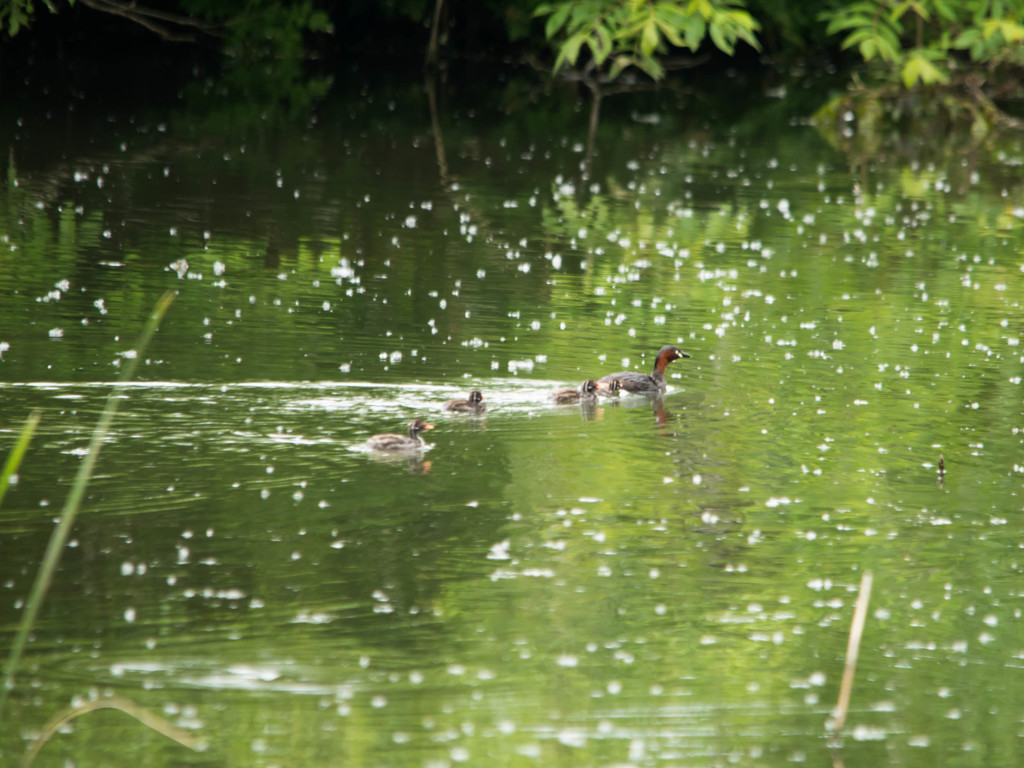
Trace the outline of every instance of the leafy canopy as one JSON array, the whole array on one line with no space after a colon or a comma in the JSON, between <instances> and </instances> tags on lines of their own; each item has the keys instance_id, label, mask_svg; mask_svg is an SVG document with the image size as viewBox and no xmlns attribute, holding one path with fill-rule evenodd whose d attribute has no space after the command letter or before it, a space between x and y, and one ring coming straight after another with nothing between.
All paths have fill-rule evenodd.
<instances>
[{"instance_id":1,"label":"leafy canopy","mask_svg":"<svg viewBox=\"0 0 1024 768\"><path fill-rule=\"evenodd\" d=\"M664 77L665 69L659 57L668 53L671 47L696 51L708 37L718 49L732 56L737 42L742 41L759 51L760 45L756 35L761 26L745 8L741 0L662 0L655 2L640 0L564 0L556 3L543 3L536 8L535 17L546 17L545 34L548 41L557 41L557 55L554 66L555 73L565 65L602 71L608 80L614 80L628 67L636 67L655 80Z\"/></svg>"}]
</instances>

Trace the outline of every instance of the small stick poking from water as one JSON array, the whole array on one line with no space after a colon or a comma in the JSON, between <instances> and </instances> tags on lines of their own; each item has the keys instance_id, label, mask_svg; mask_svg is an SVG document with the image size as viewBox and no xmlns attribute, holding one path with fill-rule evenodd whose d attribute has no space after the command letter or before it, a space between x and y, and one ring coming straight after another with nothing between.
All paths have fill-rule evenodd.
<instances>
[{"instance_id":1,"label":"small stick poking from water","mask_svg":"<svg viewBox=\"0 0 1024 768\"><path fill-rule=\"evenodd\" d=\"M941 489L943 487L945 474L945 468L943 455L940 453L938 464L938 485Z\"/></svg>"},{"instance_id":2,"label":"small stick poking from water","mask_svg":"<svg viewBox=\"0 0 1024 768\"><path fill-rule=\"evenodd\" d=\"M841 682L840 691L833 724L833 733L837 738L844 726L851 695L860 642L866 619L872 583L872 572L865 572L862 576L847 648L845 668Z\"/></svg>"}]
</instances>

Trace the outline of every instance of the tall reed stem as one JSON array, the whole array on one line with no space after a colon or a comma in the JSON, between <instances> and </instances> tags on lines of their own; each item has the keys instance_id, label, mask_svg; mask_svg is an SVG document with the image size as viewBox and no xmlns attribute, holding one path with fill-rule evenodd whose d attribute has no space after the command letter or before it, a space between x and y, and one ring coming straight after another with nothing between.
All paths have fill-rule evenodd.
<instances>
[{"instance_id":1,"label":"tall reed stem","mask_svg":"<svg viewBox=\"0 0 1024 768\"><path fill-rule=\"evenodd\" d=\"M108 396L105 407L95 427L85 456L74 479L57 525L52 534L30 594L5 666L3 684L0 688L0 722L8 694L14 683L14 674L24 648L28 633L34 625L69 535L97 461L103 443L107 436L127 382L133 377L139 361L176 294L168 290L157 302L145 326L135 349L135 355L127 358L120 377Z\"/></svg>"},{"instance_id":2,"label":"tall reed stem","mask_svg":"<svg viewBox=\"0 0 1024 768\"><path fill-rule=\"evenodd\" d=\"M0 504L8 488L12 477L16 474L33 435L38 425L41 415L39 411L32 411L23 426L16 443L0 472Z\"/></svg>"}]
</instances>

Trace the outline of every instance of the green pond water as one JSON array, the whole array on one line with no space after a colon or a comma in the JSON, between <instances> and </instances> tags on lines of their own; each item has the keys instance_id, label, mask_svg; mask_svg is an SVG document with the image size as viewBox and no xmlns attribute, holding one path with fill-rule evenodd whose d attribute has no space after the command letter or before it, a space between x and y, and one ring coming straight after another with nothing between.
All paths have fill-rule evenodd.
<instances>
[{"instance_id":1,"label":"green pond water","mask_svg":"<svg viewBox=\"0 0 1024 768\"><path fill-rule=\"evenodd\" d=\"M420 766L1016 766L1024 733L1022 444L1024 147L1008 143L938 160L856 160L830 146L788 102L760 97L736 119L707 121L671 92L607 108L587 166L586 108L553 97L510 116L442 105L435 122L418 90L338 101L304 128L208 137L158 116L22 111L4 134L15 164L0 195L0 448L8 452L29 410L41 410L40 429L0 513L0 641L5 657L47 541L104 403L156 300L168 288L178 294L126 394L22 663L0 730L3 764L17 760L48 719L73 704L121 696L198 736L206 751L193 753L114 710L87 713L50 738L35 765ZM624 396L589 409L551 405L550 391L625 368L648 372L659 346L674 343L693 357L671 364L665 399ZM857 589L865 570L875 579L842 749L830 752L826 724L835 705ZM370 434L401 431L418 416L435 424L423 454L386 460L361 448ZM481 389L487 416L450 416L440 404Z\"/></svg>"}]
</instances>

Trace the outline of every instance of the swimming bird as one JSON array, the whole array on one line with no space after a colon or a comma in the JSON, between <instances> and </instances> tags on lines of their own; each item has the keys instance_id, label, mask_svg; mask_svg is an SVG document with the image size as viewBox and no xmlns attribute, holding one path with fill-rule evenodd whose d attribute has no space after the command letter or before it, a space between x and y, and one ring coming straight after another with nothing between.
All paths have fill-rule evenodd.
<instances>
[{"instance_id":1,"label":"swimming bird","mask_svg":"<svg viewBox=\"0 0 1024 768\"><path fill-rule=\"evenodd\" d=\"M610 386L612 381L617 381L622 390L635 393L655 393L664 391L666 387L665 369L669 363L677 359L687 358L691 357L672 345L665 345L659 351L656 358L653 373L649 375L632 371L628 371L607 375L598 380L598 385Z\"/></svg>"},{"instance_id":2,"label":"swimming bird","mask_svg":"<svg viewBox=\"0 0 1024 768\"><path fill-rule=\"evenodd\" d=\"M443 405L443 410L458 413L472 413L479 414L486 411L486 407L482 393L478 391L472 391L467 399L454 399L446 401Z\"/></svg>"},{"instance_id":3,"label":"swimming bird","mask_svg":"<svg viewBox=\"0 0 1024 768\"><path fill-rule=\"evenodd\" d=\"M558 390L551 394L551 398L557 404L591 403L596 402L597 396L597 382L589 378L583 382L579 388L567 388Z\"/></svg>"},{"instance_id":4,"label":"swimming bird","mask_svg":"<svg viewBox=\"0 0 1024 768\"><path fill-rule=\"evenodd\" d=\"M417 419L409 423L408 435L392 434L380 434L372 436L366 443L367 447L373 450L393 452L404 452L420 450L426 445L419 433L424 430L434 429L433 425L428 423L421 419Z\"/></svg>"}]
</instances>

